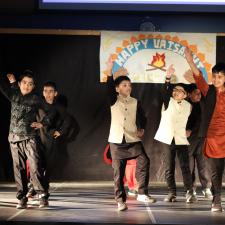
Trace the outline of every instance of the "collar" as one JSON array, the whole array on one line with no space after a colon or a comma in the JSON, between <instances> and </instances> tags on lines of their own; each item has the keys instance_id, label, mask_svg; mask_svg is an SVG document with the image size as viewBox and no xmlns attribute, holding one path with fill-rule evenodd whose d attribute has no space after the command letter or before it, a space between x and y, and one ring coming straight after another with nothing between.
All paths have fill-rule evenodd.
<instances>
[{"instance_id":1,"label":"collar","mask_svg":"<svg viewBox=\"0 0 225 225\"><path fill-rule=\"evenodd\" d=\"M179 105L183 104L184 100L182 100L178 101L171 97L171 98L173 102L178 104Z\"/></svg>"},{"instance_id":2,"label":"collar","mask_svg":"<svg viewBox=\"0 0 225 225\"><path fill-rule=\"evenodd\" d=\"M131 96L123 97L123 96L119 94L118 97L120 101L127 102L131 99Z\"/></svg>"}]
</instances>

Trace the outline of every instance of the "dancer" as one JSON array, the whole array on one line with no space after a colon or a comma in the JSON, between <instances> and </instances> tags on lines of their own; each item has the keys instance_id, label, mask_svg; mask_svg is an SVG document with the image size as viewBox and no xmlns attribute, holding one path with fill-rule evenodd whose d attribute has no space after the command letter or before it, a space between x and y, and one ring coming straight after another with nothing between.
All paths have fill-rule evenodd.
<instances>
[{"instance_id":1,"label":"dancer","mask_svg":"<svg viewBox=\"0 0 225 225\"><path fill-rule=\"evenodd\" d=\"M225 63L217 63L212 69L212 85L208 85L203 76L201 71L198 68L194 62L192 52L187 47L185 50L185 55L187 62L192 70L195 81L197 86L200 90L203 96L202 112L202 116L199 133L199 137L203 138L204 145L203 149L204 155L210 159L208 159L211 169L211 173L212 189L213 197L211 209L212 212L222 212L223 210L221 202L222 180L224 170L225 162L225 99L225 89L224 85L225 79Z\"/></svg>"},{"instance_id":2,"label":"dancer","mask_svg":"<svg viewBox=\"0 0 225 225\"><path fill-rule=\"evenodd\" d=\"M17 198L19 201L17 207L19 209L27 208L27 199L26 195L28 191L28 184L26 170L26 160L28 159L30 163L30 168L31 176L35 189L39 195L40 208L44 207L48 205L47 195L47 191L45 188L45 182L42 168L41 167L40 151L39 146L39 140L36 129L38 129L44 126L50 125L52 116L53 114L46 115L40 123L36 122L36 117L38 113L38 109L41 108L45 111L45 105L41 99L34 93L35 83L32 71L26 70L20 77L18 84L18 88L11 88L9 84L7 84L2 75L0 78L0 90L11 102L11 116L9 134L9 140L13 161L15 181L17 188Z\"/></svg>"},{"instance_id":3,"label":"dancer","mask_svg":"<svg viewBox=\"0 0 225 225\"><path fill-rule=\"evenodd\" d=\"M144 113L137 99L130 96L132 88L130 78L123 74L127 74L127 70L121 70L114 76L117 76L114 81L112 74L113 60L110 58L108 62L108 87L111 103L111 122L109 138L110 147L112 158L112 166L114 170L114 182L115 198L118 205L118 210L122 211L127 209L126 200L126 194L123 181L127 160L134 158L137 160L136 173L136 178L138 182L138 191L137 200L152 203L156 201L155 199L148 194L149 171L150 161L146 153L140 137L143 137L146 120Z\"/></svg>"},{"instance_id":4,"label":"dancer","mask_svg":"<svg viewBox=\"0 0 225 225\"><path fill-rule=\"evenodd\" d=\"M176 84L172 90L171 94L171 86L170 82L171 76L176 72L172 65L166 70L166 80L164 85L163 94L163 101L165 109L162 113L160 124L155 136L155 139L165 144L165 176L169 192L164 201L169 202L175 202L177 193L176 193L175 170L175 159L177 154L179 160L183 178L183 182L185 187L186 193L186 203L192 203L196 201L196 198L193 193L192 180L189 165L188 149L187 145L189 144L187 139L186 132L185 128L187 123L188 118L191 112L191 105L184 99L187 97L187 93L185 89L183 84Z\"/></svg>"},{"instance_id":5,"label":"dancer","mask_svg":"<svg viewBox=\"0 0 225 225\"><path fill-rule=\"evenodd\" d=\"M194 193L196 195L197 184L196 183L196 167L197 167L199 178L202 188L202 192L205 198L210 199L212 199L212 194L210 189L211 187L211 183L209 175L208 166L207 161L203 153L202 148L203 146L202 139L198 137L199 127L200 129L201 115L201 106L200 108L201 93L200 91L195 84L190 84L188 87L188 100L190 104L191 102L192 107L192 111L187 123L188 140L190 144L188 147L189 156L190 164L190 170L191 170Z\"/></svg>"}]
</instances>

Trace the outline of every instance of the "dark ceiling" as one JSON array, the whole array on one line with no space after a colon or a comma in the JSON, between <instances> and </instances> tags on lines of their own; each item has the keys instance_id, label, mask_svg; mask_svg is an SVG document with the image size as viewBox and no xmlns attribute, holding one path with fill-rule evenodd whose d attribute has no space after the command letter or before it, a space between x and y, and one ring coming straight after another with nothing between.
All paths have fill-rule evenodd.
<instances>
[{"instance_id":1,"label":"dark ceiling","mask_svg":"<svg viewBox=\"0 0 225 225\"><path fill-rule=\"evenodd\" d=\"M17 13L21 14L28 13L28 14L32 13L37 9L38 1L39 0L0 0L0 13L12 14Z\"/></svg>"}]
</instances>

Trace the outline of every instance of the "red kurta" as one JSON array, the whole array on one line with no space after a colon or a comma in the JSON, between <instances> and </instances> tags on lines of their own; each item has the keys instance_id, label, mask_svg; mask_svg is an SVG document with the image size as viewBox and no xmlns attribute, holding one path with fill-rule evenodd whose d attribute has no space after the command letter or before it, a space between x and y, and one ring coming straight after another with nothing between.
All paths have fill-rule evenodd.
<instances>
[{"instance_id":1,"label":"red kurta","mask_svg":"<svg viewBox=\"0 0 225 225\"><path fill-rule=\"evenodd\" d=\"M212 117L209 126L204 146L204 152L207 157L214 158L225 158L225 91L221 92L216 91L216 103ZM197 86L205 97L207 93L209 88L209 86L208 85L201 74L198 76L194 76L196 83Z\"/></svg>"}]
</instances>

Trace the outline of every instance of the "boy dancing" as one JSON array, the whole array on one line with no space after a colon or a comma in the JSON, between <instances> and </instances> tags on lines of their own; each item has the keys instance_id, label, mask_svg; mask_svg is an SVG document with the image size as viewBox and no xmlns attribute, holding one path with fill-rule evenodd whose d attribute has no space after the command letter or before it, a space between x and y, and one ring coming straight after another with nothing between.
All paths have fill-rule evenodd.
<instances>
[{"instance_id":1,"label":"boy dancing","mask_svg":"<svg viewBox=\"0 0 225 225\"><path fill-rule=\"evenodd\" d=\"M196 183L196 167L197 167L199 179L200 182L202 187L202 192L205 198L212 199L212 194L210 188L211 188L211 184L207 166L207 162L202 150L203 145L202 140L202 138L199 138L198 135L200 127L201 119L201 108L200 104L201 98L201 93L200 91L195 84L190 84L188 87L188 93L189 91L188 100L189 102L192 106L192 111L187 123L187 127L186 127L188 135L188 140L190 144L188 147L189 154L190 168L192 176L193 187L194 189L194 194L196 195L197 184Z\"/></svg>"},{"instance_id":2,"label":"boy dancing","mask_svg":"<svg viewBox=\"0 0 225 225\"><path fill-rule=\"evenodd\" d=\"M2 76L0 78L0 90L11 102L11 116L9 134L9 140L13 161L15 182L17 187L17 194L16 196L19 201L16 209L22 209L27 208L27 199L26 195L28 191L28 183L26 171L26 160L28 159L30 163L30 168L31 178L34 185L35 189L39 195L40 208L44 207L48 205L47 195L47 191L45 187L45 181L41 164L39 144L40 145L36 130L50 124L51 120L51 116L49 115L44 117L41 123L36 122L36 118L39 108L45 109L45 105L39 97L34 92L35 84L33 74L32 72L27 70L20 77L18 84L19 88L12 88L6 83Z\"/></svg>"},{"instance_id":3,"label":"boy dancing","mask_svg":"<svg viewBox=\"0 0 225 225\"><path fill-rule=\"evenodd\" d=\"M170 80L175 71L172 64L167 71L166 77L166 81L164 85L163 96L163 101L165 109L162 113L160 124L155 136L155 139L167 145L165 149L165 176L169 192L167 196L163 201L170 202L176 202L176 193L175 170L175 159L177 154L179 160L183 178L184 185L186 190L186 203L192 203L197 200L193 193L192 180L190 169L189 167L188 142L186 134L186 126L188 118L191 112L191 105L184 99L188 96L184 88L183 84L176 84L171 91L171 87Z\"/></svg>"},{"instance_id":4,"label":"boy dancing","mask_svg":"<svg viewBox=\"0 0 225 225\"><path fill-rule=\"evenodd\" d=\"M130 96L132 88L130 80L128 76L120 75L121 74L127 74L127 71L121 71L117 74L117 78L113 81L112 72L113 63L110 57L108 64L108 69L109 73L108 82L108 87L111 103L111 124L109 138L110 147L112 159L112 166L114 170L114 184L115 198L118 204L118 210L122 211L127 209L126 200L126 193L124 187L124 179L126 164L128 159L136 158L137 163L136 170L136 177L138 184L138 191L137 200L140 201L154 203L156 200L148 194L149 172L150 160L145 152L144 147L141 141L141 137L144 135L144 131L146 120L144 113L137 99Z\"/></svg>"},{"instance_id":5,"label":"boy dancing","mask_svg":"<svg viewBox=\"0 0 225 225\"><path fill-rule=\"evenodd\" d=\"M202 112L201 114L202 118L200 126L199 135L203 140L204 145L203 150L205 156L209 158L208 160L211 168L211 172L212 190L213 197L211 209L212 212L222 212L223 210L221 202L222 180L225 164L225 101L225 63L217 63L212 69L212 85L208 85L203 76L201 72L198 68L194 62L193 56L191 50L187 48L185 50L185 56L188 63L191 69L197 86L200 90L203 96Z\"/></svg>"}]
</instances>

